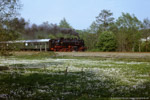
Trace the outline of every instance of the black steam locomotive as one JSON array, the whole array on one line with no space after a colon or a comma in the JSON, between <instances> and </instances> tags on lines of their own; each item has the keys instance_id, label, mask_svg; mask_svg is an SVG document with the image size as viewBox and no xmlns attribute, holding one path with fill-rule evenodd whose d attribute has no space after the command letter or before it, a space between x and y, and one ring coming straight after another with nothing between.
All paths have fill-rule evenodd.
<instances>
[{"instance_id":1,"label":"black steam locomotive","mask_svg":"<svg viewBox=\"0 0 150 100\"><path fill-rule=\"evenodd\" d=\"M61 38L59 39L53 39L49 41L50 49L50 50L55 51L83 51L87 48L84 47L84 41L80 39L75 39L77 38L73 39L67 38L68 39Z\"/></svg>"}]
</instances>

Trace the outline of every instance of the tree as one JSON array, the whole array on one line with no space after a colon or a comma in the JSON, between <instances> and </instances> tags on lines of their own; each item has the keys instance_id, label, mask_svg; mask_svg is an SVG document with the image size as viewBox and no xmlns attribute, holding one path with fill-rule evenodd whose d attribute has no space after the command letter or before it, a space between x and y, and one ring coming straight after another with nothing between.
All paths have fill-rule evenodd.
<instances>
[{"instance_id":1,"label":"tree","mask_svg":"<svg viewBox=\"0 0 150 100\"><path fill-rule=\"evenodd\" d=\"M15 18L9 21L9 27L11 27L11 30L15 30L17 34L18 33L20 35L21 35L25 32L25 28L28 23L26 22L24 18Z\"/></svg>"},{"instance_id":2,"label":"tree","mask_svg":"<svg viewBox=\"0 0 150 100\"><path fill-rule=\"evenodd\" d=\"M68 22L67 22L65 18L64 18L60 21L59 26L59 27L64 28L72 28Z\"/></svg>"},{"instance_id":3,"label":"tree","mask_svg":"<svg viewBox=\"0 0 150 100\"><path fill-rule=\"evenodd\" d=\"M114 14L109 10L102 10L100 14L96 17L96 23L99 27L99 30L102 32L110 30L109 29L111 24L113 23L114 19L112 16Z\"/></svg>"},{"instance_id":4,"label":"tree","mask_svg":"<svg viewBox=\"0 0 150 100\"><path fill-rule=\"evenodd\" d=\"M11 20L15 17L17 16L15 15L19 14L17 12L20 6L20 4L18 0L0 0L0 29L1 31L0 35L1 39L2 39L4 40L5 37L4 36L8 37L9 32L12 33L14 33L11 31L16 31L12 28L11 24L10 20ZM3 41L1 40L0 41Z\"/></svg>"},{"instance_id":5,"label":"tree","mask_svg":"<svg viewBox=\"0 0 150 100\"><path fill-rule=\"evenodd\" d=\"M1 23L7 20L14 18L18 13L17 14L19 7L20 9L21 4L20 6L19 0L0 0L0 21Z\"/></svg>"},{"instance_id":6,"label":"tree","mask_svg":"<svg viewBox=\"0 0 150 100\"><path fill-rule=\"evenodd\" d=\"M96 44L99 40L98 36L99 38L99 36L102 32L110 30L113 23L114 18L111 16L114 14L109 11L111 10L102 10L100 14L96 17L96 21L95 21L91 24L90 28L86 30L86 35L87 35L85 39L85 41L87 41L86 43L88 47L89 48L95 50L97 50Z\"/></svg>"},{"instance_id":7,"label":"tree","mask_svg":"<svg viewBox=\"0 0 150 100\"><path fill-rule=\"evenodd\" d=\"M89 51L96 51L97 47L96 49L97 37L97 35L93 33L90 33L89 30L77 30L77 31L79 34L80 39L83 39L85 44L85 47L87 47Z\"/></svg>"},{"instance_id":8,"label":"tree","mask_svg":"<svg viewBox=\"0 0 150 100\"><path fill-rule=\"evenodd\" d=\"M91 27L87 30L91 33L97 34L97 33L99 29L99 28L98 24L94 21L90 26Z\"/></svg>"},{"instance_id":9,"label":"tree","mask_svg":"<svg viewBox=\"0 0 150 100\"><path fill-rule=\"evenodd\" d=\"M11 26L10 20L11 20L17 16L15 15L19 14L17 13L20 7L20 5L19 0L0 0L0 42L3 41L13 40L17 38L18 36L16 32L16 30L14 30ZM4 47L0 49L0 51L1 53L5 51L6 51L6 46L3 44L1 44L1 47Z\"/></svg>"},{"instance_id":10,"label":"tree","mask_svg":"<svg viewBox=\"0 0 150 100\"><path fill-rule=\"evenodd\" d=\"M145 44L145 50L147 53L148 47L148 38L150 35L150 21L147 17L146 20L145 18L142 24L142 38L145 38L146 42L145 40L146 43Z\"/></svg>"},{"instance_id":11,"label":"tree","mask_svg":"<svg viewBox=\"0 0 150 100\"><path fill-rule=\"evenodd\" d=\"M116 45L117 43L115 35L111 32L106 31L104 32L101 34L100 33L98 44L97 42L97 47L98 47L100 51L115 51L116 49Z\"/></svg>"},{"instance_id":12,"label":"tree","mask_svg":"<svg viewBox=\"0 0 150 100\"><path fill-rule=\"evenodd\" d=\"M138 18L134 16L136 15L131 15L128 13L122 13L122 17L121 15L117 20L116 23L118 30L119 30L117 34L116 34L117 36L119 51L135 51L135 48L138 44L139 46L140 38L141 38L139 30L141 27L141 22L137 19Z\"/></svg>"}]
</instances>

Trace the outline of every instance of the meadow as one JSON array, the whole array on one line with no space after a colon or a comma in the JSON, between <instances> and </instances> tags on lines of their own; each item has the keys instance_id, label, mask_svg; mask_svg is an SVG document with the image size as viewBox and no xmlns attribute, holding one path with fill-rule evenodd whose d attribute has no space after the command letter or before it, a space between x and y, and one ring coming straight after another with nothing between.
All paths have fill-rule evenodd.
<instances>
[{"instance_id":1,"label":"meadow","mask_svg":"<svg viewBox=\"0 0 150 100\"><path fill-rule=\"evenodd\" d=\"M5 100L95 100L104 99L108 100L135 99L150 99L150 64L149 60L144 60L141 58L136 59L138 60L132 59L124 59L93 57L84 57L64 56L60 56L53 53L38 53L34 54L20 54L8 57L0 57L0 99Z\"/></svg>"}]
</instances>

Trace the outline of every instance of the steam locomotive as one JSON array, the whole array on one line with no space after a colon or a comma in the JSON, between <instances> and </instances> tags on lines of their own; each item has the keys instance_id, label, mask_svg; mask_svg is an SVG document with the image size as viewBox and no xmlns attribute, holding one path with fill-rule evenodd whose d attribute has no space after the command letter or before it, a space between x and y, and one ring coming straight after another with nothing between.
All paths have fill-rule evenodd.
<instances>
[{"instance_id":1,"label":"steam locomotive","mask_svg":"<svg viewBox=\"0 0 150 100\"><path fill-rule=\"evenodd\" d=\"M13 49L13 50L17 48L19 50L26 50L24 51L28 50L43 51L61 51L65 52L70 51L85 51L86 49L86 47L84 45L84 41L82 39L70 38L61 38L59 39L46 39L30 40L24 40L14 41L0 42L0 48L3 49L1 48Z\"/></svg>"},{"instance_id":2,"label":"steam locomotive","mask_svg":"<svg viewBox=\"0 0 150 100\"><path fill-rule=\"evenodd\" d=\"M61 38L59 39L53 39L49 41L50 49L52 51L83 51L87 48L84 47L84 41L80 39L76 39L75 37L75 39L71 39L67 38L68 39Z\"/></svg>"}]
</instances>

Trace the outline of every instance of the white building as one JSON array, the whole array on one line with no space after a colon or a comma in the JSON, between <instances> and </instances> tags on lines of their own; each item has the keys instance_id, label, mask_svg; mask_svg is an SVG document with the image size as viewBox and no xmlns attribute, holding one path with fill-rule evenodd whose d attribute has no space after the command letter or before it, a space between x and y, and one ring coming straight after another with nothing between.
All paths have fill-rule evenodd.
<instances>
[{"instance_id":1,"label":"white building","mask_svg":"<svg viewBox=\"0 0 150 100\"><path fill-rule=\"evenodd\" d=\"M141 41L144 42L146 41L146 39L144 38L142 38ZM147 37L147 41L149 41L150 41L150 36L148 37Z\"/></svg>"}]
</instances>

